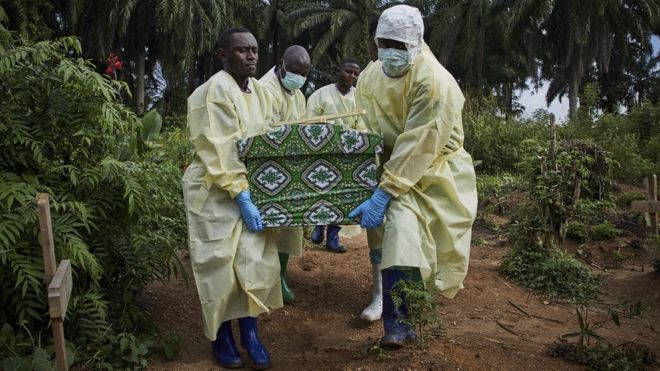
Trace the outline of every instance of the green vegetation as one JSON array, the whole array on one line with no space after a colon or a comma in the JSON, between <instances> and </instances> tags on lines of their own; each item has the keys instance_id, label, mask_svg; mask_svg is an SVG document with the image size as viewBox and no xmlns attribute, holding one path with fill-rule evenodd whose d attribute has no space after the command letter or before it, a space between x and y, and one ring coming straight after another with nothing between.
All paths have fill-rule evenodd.
<instances>
[{"instance_id":1,"label":"green vegetation","mask_svg":"<svg viewBox=\"0 0 660 371\"><path fill-rule=\"evenodd\" d=\"M428 290L424 287L433 287L433 283L427 285L421 280L416 280L401 280L396 283L391 293L394 305L398 307L405 303L408 309L407 323L414 328L417 334L417 340L420 345L424 345L426 341L432 336L438 336L444 331L442 323L437 314L438 307L437 292ZM435 279L431 276L431 280ZM417 277L420 274L416 273Z\"/></svg>"},{"instance_id":2,"label":"green vegetation","mask_svg":"<svg viewBox=\"0 0 660 371\"><path fill-rule=\"evenodd\" d=\"M622 326L619 319L621 315L630 318L643 315L642 304L638 303L632 306L628 304L609 306L605 318L600 320L589 319L589 308L582 305L576 306L578 329L561 335L562 339L577 338L576 343L556 343L549 349L549 353L554 356L563 358L584 364L593 370L641 370L648 366L654 365L656 361L655 356L649 348L633 341L623 343L617 346L608 343L596 332L607 323L612 322L618 327Z\"/></svg>"},{"instance_id":3,"label":"green vegetation","mask_svg":"<svg viewBox=\"0 0 660 371\"><path fill-rule=\"evenodd\" d=\"M593 195L604 196L607 188L607 159L604 153L593 143L581 141L566 141L553 145L537 147L523 165L529 180L530 203L520 208L509 231L509 237L512 247L511 251L504 258L501 268L505 275L524 286L552 296L578 301L586 301L595 297L598 293L600 279L592 274L590 270L560 248L563 243L579 204L581 195ZM573 226L572 231L586 238L586 234ZM587 209L583 206L580 211Z\"/></svg>"},{"instance_id":4,"label":"green vegetation","mask_svg":"<svg viewBox=\"0 0 660 371\"><path fill-rule=\"evenodd\" d=\"M5 324L1 330L0 356L5 370L46 363L52 350L49 346L50 332L47 309L35 198L38 191L50 194L55 250L58 259L71 259L74 273L74 285L65 323L71 362L84 368L99 369L145 367L148 348L164 347L171 349L172 342L160 335L136 300L150 280L164 281L182 271L175 252L185 245L185 222L179 182L182 174L181 164L173 161L173 155L164 155L157 150L170 147L176 134L165 136L170 143L153 144L143 141L154 139L154 134L142 136L143 123L126 107L119 103L127 85L98 75L89 63L78 57L81 45L74 37L38 42L23 40L0 27L0 72L2 109L0 116L0 284L2 295L0 322Z\"/></svg>"},{"instance_id":5,"label":"green vegetation","mask_svg":"<svg viewBox=\"0 0 660 371\"><path fill-rule=\"evenodd\" d=\"M57 1L7 0L0 7L0 286L2 294L0 309L0 355L3 369L45 368L53 364L34 197L38 191L50 194L57 257L72 260L75 284L65 323L71 362L81 369L144 368L147 354L158 349L171 357L178 347L177 336L157 330L136 300L151 280L163 281L182 272L175 252L187 244L180 185L181 174L191 161L190 145L184 127L187 95L221 68L214 51L220 31L240 24L254 32L260 47L259 76L269 70L289 44L308 46L313 62L305 93L330 82L341 59L351 55L364 65L368 60L368 27L381 11L399 1L298 0L246 1L81 0L69 3ZM651 0L624 0L619 2L559 0L504 1L412 0L424 16L428 45L441 62L458 80L467 98L463 115L466 148L477 162L479 201L484 212L512 219L497 232L508 232L512 248L502 263L502 272L516 282L554 297L584 302L597 296L600 279L561 247L565 237L585 243L617 237L631 224L642 224L639 214L624 214L615 206L624 207L646 195L632 191L611 199L614 181L638 184L651 172L660 173L660 57L653 54L650 35L658 35L660 4ZM540 110L531 118L522 118L516 91L535 88L540 82L550 82L546 100L568 97L571 117L557 126L555 149L549 144L548 113ZM412 284L401 288L413 311L411 323L419 329L421 341L434 326L435 296ZM583 357L606 361L591 367L634 368L638 361L609 361L622 347L585 347ZM656 256L656 269L660 270L660 249L657 236L642 240ZM609 251L615 263L624 260L624 250ZM110 65L112 53L119 59Z\"/></svg>"}]
</instances>

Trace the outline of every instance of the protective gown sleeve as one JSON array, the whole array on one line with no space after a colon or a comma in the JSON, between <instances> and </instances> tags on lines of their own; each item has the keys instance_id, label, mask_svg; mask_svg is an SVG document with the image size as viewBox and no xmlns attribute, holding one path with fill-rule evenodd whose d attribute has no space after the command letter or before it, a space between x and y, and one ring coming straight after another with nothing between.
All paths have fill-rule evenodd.
<instances>
[{"instance_id":1,"label":"protective gown sleeve","mask_svg":"<svg viewBox=\"0 0 660 371\"><path fill-rule=\"evenodd\" d=\"M447 118L452 116L444 112L447 108L444 103L443 94L436 79L428 77L425 82L418 82L416 87L412 89L410 108L405 124L404 130L396 139L390 159L385 163L379 187L394 197L398 197L405 193L418 182L431 165L434 160L439 157L441 151L449 140L452 128L452 123Z\"/></svg>"},{"instance_id":2,"label":"protective gown sleeve","mask_svg":"<svg viewBox=\"0 0 660 371\"><path fill-rule=\"evenodd\" d=\"M233 199L242 191L248 189L247 171L243 162L239 159L235 141L242 137L239 119L232 100L244 98L240 96L231 98L232 92L221 86L220 81L212 81L210 85L204 102L197 102L197 107L191 107L191 112L188 117L191 139L198 157L205 166L207 171L204 181L209 190L212 184L228 192Z\"/></svg>"},{"instance_id":3,"label":"protective gown sleeve","mask_svg":"<svg viewBox=\"0 0 660 371\"><path fill-rule=\"evenodd\" d=\"M314 117L323 115L325 111L322 100L322 95L320 90L316 90L307 100L306 105L306 117Z\"/></svg>"}]
</instances>

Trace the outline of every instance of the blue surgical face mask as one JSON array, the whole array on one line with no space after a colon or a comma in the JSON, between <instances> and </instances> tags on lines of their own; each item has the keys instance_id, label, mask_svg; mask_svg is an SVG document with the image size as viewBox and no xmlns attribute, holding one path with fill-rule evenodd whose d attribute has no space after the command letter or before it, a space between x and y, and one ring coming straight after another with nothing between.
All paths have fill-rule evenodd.
<instances>
[{"instance_id":1,"label":"blue surgical face mask","mask_svg":"<svg viewBox=\"0 0 660 371\"><path fill-rule=\"evenodd\" d=\"M396 77L402 75L409 70L411 66L410 55L410 51L388 48L378 48L378 57L382 64L384 72L389 76Z\"/></svg>"},{"instance_id":2,"label":"blue surgical face mask","mask_svg":"<svg viewBox=\"0 0 660 371\"><path fill-rule=\"evenodd\" d=\"M296 74L286 70L285 65L283 62L282 67L285 73L285 77L279 77L282 84L288 91L293 91L302 87L306 81L306 77L301 75Z\"/></svg>"}]
</instances>

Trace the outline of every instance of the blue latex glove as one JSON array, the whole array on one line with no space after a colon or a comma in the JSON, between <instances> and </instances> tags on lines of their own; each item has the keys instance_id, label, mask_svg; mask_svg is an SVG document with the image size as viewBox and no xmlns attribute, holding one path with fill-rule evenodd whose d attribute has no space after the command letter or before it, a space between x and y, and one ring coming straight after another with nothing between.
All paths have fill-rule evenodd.
<instances>
[{"instance_id":1,"label":"blue latex glove","mask_svg":"<svg viewBox=\"0 0 660 371\"><path fill-rule=\"evenodd\" d=\"M250 191L241 191L235 199L239 207L241 215L247 227L250 232L259 232L263 231L263 225L260 214L257 208L251 200Z\"/></svg>"},{"instance_id":2,"label":"blue latex glove","mask_svg":"<svg viewBox=\"0 0 660 371\"><path fill-rule=\"evenodd\" d=\"M349 213L348 217L351 218L361 217L360 222L360 226L367 229L374 229L379 227L383 223L385 211L391 198L391 196L378 187L369 199L365 201L352 211Z\"/></svg>"}]
</instances>

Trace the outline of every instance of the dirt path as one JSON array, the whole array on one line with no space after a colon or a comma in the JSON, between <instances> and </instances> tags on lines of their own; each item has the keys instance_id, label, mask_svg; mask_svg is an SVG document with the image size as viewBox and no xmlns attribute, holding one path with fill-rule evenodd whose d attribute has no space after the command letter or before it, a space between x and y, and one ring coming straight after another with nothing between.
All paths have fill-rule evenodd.
<instances>
[{"instance_id":1,"label":"dirt path","mask_svg":"<svg viewBox=\"0 0 660 371\"><path fill-rule=\"evenodd\" d=\"M290 281L297 296L297 303L277 310L270 315L260 317L260 334L271 355L274 370L377 369L461 369L476 370L540 368L546 370L585 369L579 366L547 355L546 350L562 334L577 327L574 305L550 303L501 277L497 270L501 258L509 248L486 229L475 228L473 241L488 242L472 248L470 268L465 287L454 300L440 299L439 317L446 328L444 336L430 341L425 349L413 346L394 352L367 352L382 334L382 321L366 325L357 318L371 297L370 269L365 235L343 242L350 248L348 253L337 255L316 248L306 251L304 257L290 260ZM199 302L193 281L187 286L179 280L164 286L157 284L150 286L145 299L148 309L162 328L177 331L183 342L179 355L173 360L151 359L150 370L219 370L212 357L209 341L203 335ZM641 319L623 319L620 329L611 323L597 332L615 345L633 340L643 344L660 356L660 275L651 271L647 266L646 272L632 266L605 272L606 280L602 302L641 301L651 307ZM593 319L604 315L603 309L594 308Z\"/></svg>"}]
</instances>

